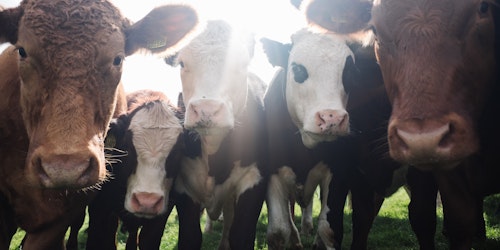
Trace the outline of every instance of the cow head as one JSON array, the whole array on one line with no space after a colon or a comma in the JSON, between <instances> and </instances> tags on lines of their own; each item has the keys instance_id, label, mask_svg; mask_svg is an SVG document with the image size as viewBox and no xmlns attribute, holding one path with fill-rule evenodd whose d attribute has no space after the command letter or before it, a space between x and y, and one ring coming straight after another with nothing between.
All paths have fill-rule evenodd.
<instances>
[{"instance_id":1,"label":"cow head","mask_svg":"<svg viewBox=\"0 0 500 250\"><path fill-rule=\"evenodd\" d=\"M348 34L356 32L367 28L371 17L372 0L304 0L300 5L298 0L292 0L292 4L301 9L304 13L309 23L337 33Z\"/></svg>"},{"instance_id":2,"label":"cow head","mask_svg":"<svg viewBox=\"0 0 500 250\"><path fill-rule=\"evenodd\" d=\"M289 114L295 125L300 131L303 143L307 148L312 148L322 141L332 141L338 137L349 134L349 116L346 110L347 101L348 97L343 84L343 77L347 70L351 69L354 65L353 53L343 38L335 35L316 33L306 29L303 29L292 35L292 46L265 39L261 40L270 63L286 69L286 102Z\"/></svg>"},{"instance_id":3,"label":"cow head","mask_svg":"<svg viewBox=\"0 0 500 250\"><path fill-rule=\"evenodd\" d=\"M186 111L184 124L185 128L196 130L200 135L210 154L216 152L225 136L235 125L235 121L242 112L246 103L248 88L247 80L249 63L253 55L254 43L253 36L238 36L236 31L226 22L220 20L208 21L204 31L190 41L191 42L180 50L174 62L181 66L182 89Z\"/></svg>"},{"instance_id":4,"label":"cow head","mask_svg":"<svg viewBox=\"0 0 500 250\"><path fill-rule=\"evenodd\" d=\"M104 151L104 138L115 106L117 87L120 81L123 59L141 48L154 53L161 52L178 43L197 23L197 16L194 10L188 6L176 5L158 7L141 20L133 24L120 15L120 11L107 1L99 1L25 0L16 8L0 11L0 42L6 41L15 45L15 51L18 55L18 67L20 82L22 116L30 141L26 163L26 177L33 185L49 188L83 188L93 185L106 178Z\"/></svg>"},{"instance_id":5,"label":"cow head","mask_svg":"<svg viewBox=\"0 0 500 250\"><path fill-rule=\"evenodd\" d=\"M182 135L183 130L181 120L182 112L172 104L162 92L142 90L127 95L129 111L112 122L106 140L114 139L116 143L114 147L119 155L126 151L125 156L119 158L113 170L118 181L127 182L127 189L124 204L126 210L138 216L145 217L152 217L165 212L174 178L177 174L183 146Z\"/></svg>"},{"instance_id":6,"label":"cow head","mask_svg":"<svg viewBox=\"0 0 500 250\"><path fill-rule=\"evenodd\" d=\"M387 92L393 107L388 129L388 137L391 157L401 162L413 165L421 169L451 169L465 158L477 152L480 146L478 136L478 123L492 88L495 69L495 27L493 15L494 1L466 0L446 0L438 1L416 0L380 0L375 2L372 10L374 31L376 35L375 44L376 54L381 67Z\"/></svg>"}]
</instances>

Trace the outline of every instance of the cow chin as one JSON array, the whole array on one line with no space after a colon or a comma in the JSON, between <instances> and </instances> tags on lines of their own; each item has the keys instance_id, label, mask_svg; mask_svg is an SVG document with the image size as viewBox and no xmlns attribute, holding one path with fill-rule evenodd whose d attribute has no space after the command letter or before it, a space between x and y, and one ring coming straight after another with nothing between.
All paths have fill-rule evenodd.
<instances>
[{"instance_id":1,"label":"cow chin","mask_svg":"<svg viewBox=\"0 0 500 250\"><path fill-rule=\"evenodd\" d=\"M335 141L338 137L338 135L328 134L318 134L305 131L301 131L301 135L302 141L305 147L311 149L315 147L320 143L325 142L330 142Z\"/></svg>"},{"instance_id":2,"label":"cow chin","mask_svg":"<svg viewBox=\"0 0 500 250\"><path fill-rule=\"evenodd\" d=\"M231 128L227 127L223 127L221 128L196 128L195 131L199 133L201 140L206 151L209 155L217 152L222 142L229 132L230 132Z\"/></svg>"},{"instance_id":3,"label":"cow chin","mask_svg":"<svg viewBox=\"0 0 500 250\"><path fill-rule=\"evenodd\" d=\"M444 154L435 154L422 152L422 154L409 154L404 151L396 151L390 150L390 156L395 160L403 164L410 165L422 171L433 171L437 170L442 171L446 171L451 170L457 166L466 158L471 154L461 154L455 155L448 153Z\"/></svg>"}]
</instances>

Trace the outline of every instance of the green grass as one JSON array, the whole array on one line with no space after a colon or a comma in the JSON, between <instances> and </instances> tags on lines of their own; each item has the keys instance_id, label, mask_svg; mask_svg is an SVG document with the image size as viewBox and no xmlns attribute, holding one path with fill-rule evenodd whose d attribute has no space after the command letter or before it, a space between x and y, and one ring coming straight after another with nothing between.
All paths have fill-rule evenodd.
<instances>
[{"instance_id":1,"label":"green grass","mask_svg":"<svg viewBox=\"0 0 500 250\"><path fill-rule=\"evenodd\" d=\"M379 214L375 220L369 237L368 248L375 250L409 250L418 249L418 244L415 236L412 231L408 221L408 213L407 208L409 199L404 189L401 189L386 200L383 205ZM500 215L495 215L495 211L500 201L500 195L486 197L484 205L484 212L487 228L487 239L484 243L475 245L473 249L480 250L500 249ZM161 249L176 249L178 226L177 214L175 208L168 220L162 240ZM267 249L266 239L267 211L266 207L264 206L258 222L255 249ZM213 233L203 234L203 250L210 250L217 249L218 243L221 236L222 226L222 222L214 222ZM346 207L345 212L343 249L348 249L352 240L351 211ZM446 240L441 233L442 229L442 209L438 207L438 225L436 237L436 244L437 250L443 250L448 249ZM87 220L79 233L80 250L85 248ZM14 237L10 249L18 249L24 233L20 230ZM302 236L302 242L305 249L311 249L314 238L313 236ZM118 249L125 250L126 235L118 233ZM314 215L316 224L320 206L318 197L314 204ZM295 221L300 231L300 208L296 206L296 216ZM203 216L201 222L202 230L205 223L205 216Z\"/></svg>"}]
</instances>

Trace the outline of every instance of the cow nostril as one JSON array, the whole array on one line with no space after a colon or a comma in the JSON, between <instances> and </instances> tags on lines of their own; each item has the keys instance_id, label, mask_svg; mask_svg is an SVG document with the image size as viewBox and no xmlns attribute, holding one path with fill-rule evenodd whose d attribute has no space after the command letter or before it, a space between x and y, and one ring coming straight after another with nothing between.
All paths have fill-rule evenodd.
<instances>
[{"instance_id":1,"label":"cow nostril","mask_svg":"<svg viewBox=\"0 0 500 250\"><path fill-rule=\"evenodd\" d=\"M438 147L444 148L449 147L452 143L452 139L453 135L455 132L455 128L452 123L448 125L448 130L444 132L443 131L442 137L438 144Z\"/></svg>"},{"instance_id":2,"label":"cow nostril","mask_svg":"<svg viewBox=\"0 0 500 250\"><path fill-rule=\"evenodd\" d=\"M37 158L33 161L34 163L34 170L36 174L40 179L43 182L41 183L46 183L50 181L50 178L44 169L42 165L42 159L39 157L35 157Z\"/></svg>"}]
</instances>

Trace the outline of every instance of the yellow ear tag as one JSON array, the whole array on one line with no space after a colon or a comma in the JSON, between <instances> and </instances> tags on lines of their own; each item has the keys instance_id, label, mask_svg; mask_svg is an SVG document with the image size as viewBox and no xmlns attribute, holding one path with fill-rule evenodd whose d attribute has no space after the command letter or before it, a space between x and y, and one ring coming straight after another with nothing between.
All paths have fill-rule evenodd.
<instances>
[{"instance_id":1,"label":"yellow ear tag","mask_svg":"<svg viewBox=\"0 0 500 250\"><path fill-rule=\"evenodd\" d=\"M162 48L167 46L167 40L165 39L160 39L162 40L157 40L149 41L147 45L148 48L151 49L155 49Z\"/></svg>"},{"instance_id":2,"label":"yellow ear tag","mask_svg":"<svg viewBox=\"0 0 500 250\"><path fill-rule=\"evenodd\" d=\"M116 145L116 139L114 135L110 134L108 134L105 139L105 147L108 148L114 148Z\"/></svg>"}]
</instances>

